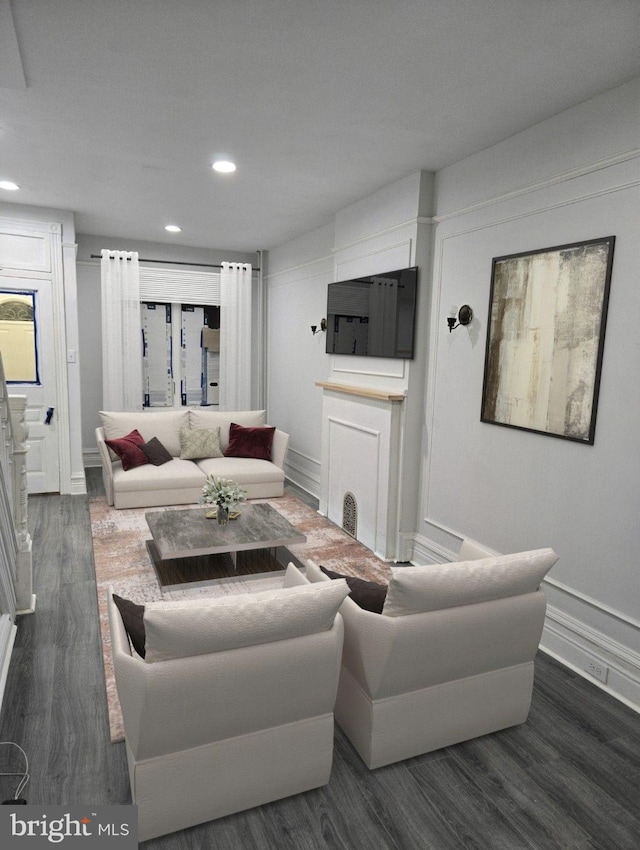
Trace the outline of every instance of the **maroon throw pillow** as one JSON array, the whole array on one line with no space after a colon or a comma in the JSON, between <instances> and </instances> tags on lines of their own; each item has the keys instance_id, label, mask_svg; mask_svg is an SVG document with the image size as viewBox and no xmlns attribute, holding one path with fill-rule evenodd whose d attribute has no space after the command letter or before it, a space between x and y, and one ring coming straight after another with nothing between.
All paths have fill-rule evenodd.
<instances>
[{"instance_id":1,"label":"maroon throw pillow","mask_svg":"<svg viewBox=\"0 0 640 850\"><path fill-rule=\"evenodd\" d=\"M122 466L125 471L135 467L149 463L149 461L147 457L140 447L145 443L144 439L138 431L134 429L131 433L122 437L109 440L105 440L106 445L115 453L122 462Z\"/></svg>"},{"instance_id":2,"label":"maroon throw pillow","mask_svg":"<svg viewBox=\"0 0 640 850\"><path fill-rule=\"evenodd\" d=\"M234 423L230 423L229 442L226 452L225 457L240 457L271 460L271 451L275 427L244 427Z\"/></svg>"}]
</instances>

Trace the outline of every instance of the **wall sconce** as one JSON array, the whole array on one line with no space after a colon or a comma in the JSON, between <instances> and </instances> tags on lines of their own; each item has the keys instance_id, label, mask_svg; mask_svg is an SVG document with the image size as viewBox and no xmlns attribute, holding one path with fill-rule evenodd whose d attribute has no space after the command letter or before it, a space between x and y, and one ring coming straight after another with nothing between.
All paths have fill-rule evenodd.
<instances>
[{"instance_id":1,"label":"wall sconce","mask_svg":"<svg viewBox=\"0 0 640 850\"><path fill-rule=\"evenodd\" d=\"M325 318L322 318L320 322L320 328L316 325L311 325L311 330L313 335L322 331L325 332L327 328L327 323Z\"/></svg>"},{"instance_id":2,"label":"wall sconce","mask_svg":"<svg viewBox=\"0 0 640 850\"><path fill-rule=\"evenodd\" d=\"M468 305L463 305L459 310L457 316L447 317L447 321L450 332L461 325L465 326L469 324L473 317L473 313L472 308Z\"/></svg>"}]
</instances>

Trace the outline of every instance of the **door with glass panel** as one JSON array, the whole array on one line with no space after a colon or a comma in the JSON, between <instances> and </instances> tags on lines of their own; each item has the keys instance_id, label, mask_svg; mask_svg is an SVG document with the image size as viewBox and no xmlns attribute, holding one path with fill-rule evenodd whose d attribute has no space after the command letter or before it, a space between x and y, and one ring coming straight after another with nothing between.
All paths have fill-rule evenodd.
<instances>
[{"instance_id":1,"label":"door with glass panel","mask_svg":"<svg viewBox=\"0 0 640 850\"><path fill-rule=\"evenodd\" d=\"M0 347L9 394L27 396L26 420L27 424L27 480L29 493L59 492L60 488L58 427L56 413L56 384L51 281L32 279L2 274L0 278Z\"/></svg>"}]
</instances>

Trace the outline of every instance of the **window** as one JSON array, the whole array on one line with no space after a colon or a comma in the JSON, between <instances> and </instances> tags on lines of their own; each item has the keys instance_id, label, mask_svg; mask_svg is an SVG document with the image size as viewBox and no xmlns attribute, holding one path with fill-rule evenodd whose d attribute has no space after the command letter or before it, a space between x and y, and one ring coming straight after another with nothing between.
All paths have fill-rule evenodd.
<instances>
[{"instance_id":1,"label":"window","mask_svg":"<svg viewBox=\"0 0 640 850\"><path fill-rule=\"evenodd\" d=\"M29 291L23 292L0 290L0 349L2 356L7 384L17 383L24 384L39 384L37 344L36 339L36 315L35 292Z\"/></svg>"},{"instance_id":2,"label":"window","mask_svg":"<svg viewBox=\"0 0 640 850\"><path fill-rule=\"evenodd\" d=\"M218 382L219 376L219 331L220 311L218 306L152 302L146 301L141 304L141 318L143 345L143 386L145 407L169 407L219 404Z\"/></svg>"}]
</instances>

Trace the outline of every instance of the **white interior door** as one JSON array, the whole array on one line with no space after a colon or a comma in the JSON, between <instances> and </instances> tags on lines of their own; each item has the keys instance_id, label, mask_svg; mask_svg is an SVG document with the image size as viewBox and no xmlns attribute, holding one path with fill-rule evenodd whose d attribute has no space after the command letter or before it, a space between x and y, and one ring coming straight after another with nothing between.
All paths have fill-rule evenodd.
<instances>
[{"instance_id":1,"label":"white interior door","mask_svg":"<svg viewBox=\"0 0 640 850\"><path fill-rule=\"evenodd\" d=\"M0 276L0 349L2 353L9 393L27 396L26 418L28 429L27 477L29 493L60 492L59 439L56 411L57 406L52 294L52 283L48 280L13 277L5 273ZM32 321L28 321L28 314L20 310L19 304L32 305Z\"/></svg>"}]
</instances>

